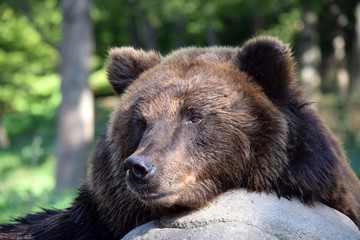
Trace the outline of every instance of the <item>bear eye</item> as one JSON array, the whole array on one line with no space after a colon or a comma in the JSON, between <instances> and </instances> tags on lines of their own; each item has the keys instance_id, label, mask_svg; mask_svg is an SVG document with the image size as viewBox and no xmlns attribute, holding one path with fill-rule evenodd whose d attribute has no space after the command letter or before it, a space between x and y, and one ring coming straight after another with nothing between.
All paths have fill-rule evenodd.
<instances>
[{"instance_id":1,"label":"bear eye","mask_svg":"<svg viewBox=\"0 0 360 240\"><path fill-rule=\"evenodd\" d=\"M147 124L145 120L143 119L136 119L135 121L136 125L137 125L142 128L146 128Z\"/></svg>"},{"instance_id":2,"label":"bear eye","mask_svg":"<svg viewBox=\"0 0 360 240\"><path fill-rule=\"evenodd\" d=\"M190 122L194 124L200 123L202 120L202 118L198 116L194 116L190 118Z\"/></svg>"}]
</instances>

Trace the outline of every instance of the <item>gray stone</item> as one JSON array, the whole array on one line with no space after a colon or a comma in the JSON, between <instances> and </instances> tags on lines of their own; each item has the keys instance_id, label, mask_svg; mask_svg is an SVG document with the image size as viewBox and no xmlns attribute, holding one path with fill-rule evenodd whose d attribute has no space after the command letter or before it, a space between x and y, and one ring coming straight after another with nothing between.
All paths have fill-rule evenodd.
<instances>
[{"instance_id":1,"label":"gray stone","mask_svg":"<svg viewBox=\"0 0 360 240\"><path fill-rule=\"evenodd\" d=\"M283 198L279 199L275 194L255 193L248 193L244 190L232 190L220 196L204 209L197 211L191 211L170 217L164 217L159 220L149 222L133 230L126 235L122 240L137 239L206 239L250 239L254 240L259 239L287 239L291 240L306 239L334 239L360 240L360 232L356 225L346 216L336 210L319 203L309 206L302 204L298 199L288 200Z\"/></svg>"}]
</instances>

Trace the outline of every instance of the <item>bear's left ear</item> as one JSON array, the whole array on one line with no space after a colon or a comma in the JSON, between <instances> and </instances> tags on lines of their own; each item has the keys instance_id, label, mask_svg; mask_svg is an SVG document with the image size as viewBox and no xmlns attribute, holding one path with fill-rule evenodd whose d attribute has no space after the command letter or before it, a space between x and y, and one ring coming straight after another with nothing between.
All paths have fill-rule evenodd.
<instances>
[{"instance_id":1,"label":"bear's left ear","mask_svg":"<svg viewBox=\"0 0 360 240\"><path fill-rule=\"evenodd\" d=\"M289 85L294 82L295 78L293 71L295 64L292 58L289 47L276 38L270 37L259 37L246 42L236 55L235 62L238 67L241 71L245 72L260 84L267 96L272 99L284 97L284 93Z\"/></svg>"},{"instance_id":2,"label":"bear's left ear","mask_svg":"<svg viewBox=\"0 0 360 240\"><path fill-rule=\"evenodd\" d=\"M161 55L153 51L146 52L141 50L136 50L130 47L125 47L121 48L116 48L110 49L109 54L109 62L107 68L107 76L110 83L113 88L117 94L121 94L132 82L138 78L140 74L149 69L160 63Z\"/></svg>"}]
</instances>

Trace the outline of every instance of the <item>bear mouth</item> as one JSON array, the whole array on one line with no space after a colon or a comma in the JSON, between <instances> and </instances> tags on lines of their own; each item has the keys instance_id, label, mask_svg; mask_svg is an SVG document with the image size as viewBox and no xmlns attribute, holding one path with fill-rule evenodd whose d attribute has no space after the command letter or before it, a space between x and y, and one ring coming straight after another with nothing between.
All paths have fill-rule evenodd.
<instances>
[{"instance_id":1,"label":"bear mouth","mask_svg":"<svg viewBox=\"0 0 360 240\"><path fill-rule=\"evenodd\" d=\"M195 178L192 174L188 176L184 177L172 184L168 183L166 187L162 187L156 184L155 185L147 184L136 184L128 178L126 178L126 181L128 189L135 194L138 199L144 202L149 204L162 205L168 205L176 201L179 197L186 189L193 188L196 184ZM168 186L171 185L171 187Z\"/></svg>"},{"instance_id":2,"label":"bear mouth","mask_svg":"<svg viewBox=\"0 0 360 240\"><path fill-rule=\"evenodd\" d=\"M140 199L144 201L153 201L158 200L160 199L168 196L172 194L164 193L139 193L137 194Z\"/></svg>"},{"instance_id":3,"label":"bear mouth","mask_svg":"<svg viewBox=\"0 0 360 240\"><path fill-rule=\"evenodd\" d=\"M175 201L179 196L184 189L185 188L181 188L177 189L173 189L169 191L150 192L142 191L133 191L136 195L138 199L144 202L150 204L161 205L168 205Z\"/></svg>"}]
</instances>

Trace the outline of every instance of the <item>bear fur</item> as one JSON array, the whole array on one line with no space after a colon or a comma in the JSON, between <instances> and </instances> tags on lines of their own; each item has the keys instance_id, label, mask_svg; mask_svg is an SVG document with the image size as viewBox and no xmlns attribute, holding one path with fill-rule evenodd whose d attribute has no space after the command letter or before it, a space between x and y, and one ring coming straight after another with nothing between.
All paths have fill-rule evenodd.
<instances>
[{"instance_id":1,"label":"bear fur","mask_svg":"<svg viewBox=\"0 0 360 240\"><path fill-rule=\"evenodd\" d=\"M119 239L135 227L159 217L188 209L201 209L217 196L231 189L244 188L251 192L274 192L281 198L297 198L305 204L320 202L340 211L349 217L360 227L360 188L359 181L351 170L340 145L310 105L297 81L294 72L294 64L289 47L275 38L261 37L247 41L241 48L212 47L208 48L183 48L164 57L154 51L146 52L129 48L116 48L109 51L108 80L120 99L112 114L105 133L98 142L93 157L91 175L79 190L79 194L70 208L63 210L47 210L18 219L16 224L3 225L0 231L0 239Z\"/></svg>"}]
</instances>

